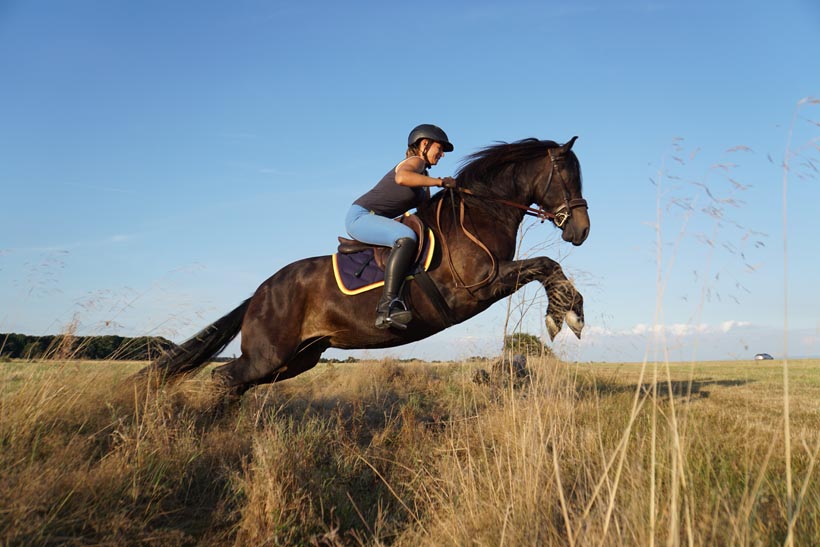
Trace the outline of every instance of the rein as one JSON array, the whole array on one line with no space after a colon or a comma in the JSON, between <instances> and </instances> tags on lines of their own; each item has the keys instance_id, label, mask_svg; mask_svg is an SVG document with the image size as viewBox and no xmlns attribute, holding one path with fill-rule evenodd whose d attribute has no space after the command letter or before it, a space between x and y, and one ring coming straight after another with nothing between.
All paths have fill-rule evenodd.
<instances>
[{"instance_id":1,"label":"rein","mask_svg":"<svg viewBox=\"0 0 820 547\"><path fill-rule=\"evenodd\" d=\"M557 218L558 214L547 211L541 207L535 208L527 206L501 198L494 196L481 196L468 189L454 188L457 192L472 196L480 199L492 201L522 210L523 210L525 215L533 216L540 219L542 223L548 220L552 220Z\"/></svg>"},{"instance_id":2,"label":"rein","mask_svg":"<svg viewBox=\"0 0 820 547\"><path fill-rule=\"evenodd\" d=\"M472 294L471 289L483 287L491 282L496 275L498 266L494 254L474 235L468 231L464 225L464 215L465 209L463 199L460 203L459 224L463 233L489 256L491 263L490 271L486 277L480 281L471 285L466 285L464 281L457 272L453 263L451 254L442 230L440 220L442 206L444 200L439 200L436 209L436 223L443 251L443 254L447 256L449 266L457 286L465 289Z\"/></svg>"}]
</instances>

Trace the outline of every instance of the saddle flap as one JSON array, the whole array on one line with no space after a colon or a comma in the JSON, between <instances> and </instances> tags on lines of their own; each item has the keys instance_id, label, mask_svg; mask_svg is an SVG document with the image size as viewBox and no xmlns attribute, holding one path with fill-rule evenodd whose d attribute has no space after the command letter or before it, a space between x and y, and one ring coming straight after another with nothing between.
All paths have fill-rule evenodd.
<instances>
[{"instance_id":1,"label":"saddle flap","mask_svg":"<svg viewBox=\"0 0 820 547\"><path fill-rule=\"evenodd\" d=\"M352 254L358 252L360 252L373 247L373 245L360 242L356 240L338 236L339 245L337 251L342 254Z\"/></svg>"}]
</instances>

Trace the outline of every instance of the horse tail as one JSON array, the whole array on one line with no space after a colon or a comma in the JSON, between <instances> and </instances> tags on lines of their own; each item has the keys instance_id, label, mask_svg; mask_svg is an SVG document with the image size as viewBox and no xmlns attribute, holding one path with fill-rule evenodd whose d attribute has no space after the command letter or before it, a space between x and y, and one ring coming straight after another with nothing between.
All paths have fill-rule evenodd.
<instances>
[{"instance_id":1,"label":"horse tail","mask_svg":"<svg viewBox=\"0 0 820 547\"><path fill-rule=\"evenodd\" d=\"M233 310L205 328L180 345L162 355L159 359L139 372L137 376L154 375L156 379L166 380L179 375L195 372L225 348L238 334L241 328L247 308L251 299L249 298Z\"/></svg>"}]
</instances>

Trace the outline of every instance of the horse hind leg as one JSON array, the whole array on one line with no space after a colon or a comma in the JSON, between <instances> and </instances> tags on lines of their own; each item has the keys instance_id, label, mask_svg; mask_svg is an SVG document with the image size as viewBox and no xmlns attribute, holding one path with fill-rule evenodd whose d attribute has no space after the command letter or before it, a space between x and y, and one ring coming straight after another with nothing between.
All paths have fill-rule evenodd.
<instances>
[{"instance_id":1,"label":"horse hind leg","mask_svg":"<svg viewBox=\"0 0 820 547\"><path fill-rule=\"evenodd\" d=\"M302 343L293 356L284 363L276 372L265 379L262 383L274 383L292 378L314 367L319 361L323 353L330 345L321 338L315 338Z\"/></svg>"},{"instance_id":2,"label":"horse hind leg","mask_svg":"<svg viewBox=\"0 0 820 547\"><path fill-rule=\"evenodd\" d=\"M292 356L282 360L262 357L253 358L244 353L237 359L214 369L212 375L215 382L227 390L229 398L238 399L249 389L260 384L276 382L291 378L308 370L317 364L323 352L328 348L329 344L321 339L313 339L304 342L297 347Z\"/></svg>"},{"instance_id":3,"label":"horse hind leg","mask_svg":"<svg viewBox=\"0 0 820 547\"><path fill-rule=\"evenodd\" d=\"M225 398L229 401L238 401L245 392L255 384L246 380L246 371L248 370L250 359L244 354L238 358L217 367L212 371L211 375L212 379L220 389L225 390Z\"/></svg>"}]
</instances>

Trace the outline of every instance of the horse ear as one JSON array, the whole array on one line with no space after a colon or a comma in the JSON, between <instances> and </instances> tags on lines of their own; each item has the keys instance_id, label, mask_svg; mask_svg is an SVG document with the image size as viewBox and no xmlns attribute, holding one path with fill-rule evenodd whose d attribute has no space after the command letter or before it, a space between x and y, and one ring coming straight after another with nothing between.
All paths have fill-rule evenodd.
<instances>
[{"instance_id":1,"label":"horse ear","mask_svg":"<svg viewBox=\"0 0 820 547\"><path fill-rule=\"evenodd\" d=\"M574 143L578 138L578 136L573 136L568 142L561 146L562 151L565 152L571 150Z\"/></svg>"}]
</instances>

